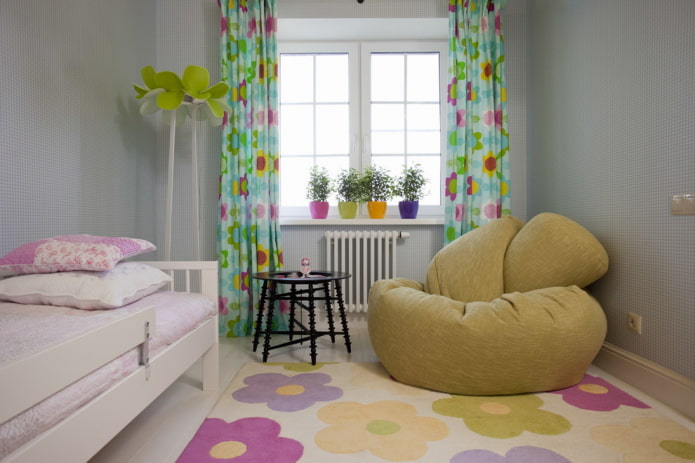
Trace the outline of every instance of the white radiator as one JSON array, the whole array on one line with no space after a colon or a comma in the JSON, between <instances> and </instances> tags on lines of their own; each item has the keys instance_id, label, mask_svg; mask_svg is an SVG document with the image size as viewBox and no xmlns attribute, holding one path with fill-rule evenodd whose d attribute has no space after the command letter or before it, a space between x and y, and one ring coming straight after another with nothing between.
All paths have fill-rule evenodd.
<instances>
[{"instance_id":1,"label":"white radiator","mask_svg":"<svg viewBox=\"0 0 695 463\"><path fill-rule=\"evenodd\" d=\"M351 273L352 277L342 282L343 296L347 312L366 312L369 289L374 282L380 279L389 279L397 276L397 239L409 237L409 233L396 231L328 231L324 234L326 242L327 269Z\"/></svg>"}]
</instances>

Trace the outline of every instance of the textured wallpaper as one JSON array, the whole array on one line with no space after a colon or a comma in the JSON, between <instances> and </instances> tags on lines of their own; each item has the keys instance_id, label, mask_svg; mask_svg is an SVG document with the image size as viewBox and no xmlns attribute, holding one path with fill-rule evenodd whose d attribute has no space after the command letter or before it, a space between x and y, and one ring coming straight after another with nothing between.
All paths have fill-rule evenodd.
<instances>
[{"instance_id":1,"label":"textured wallpaper","mask_svg":"<svg viewBox=\"0 0 695 463\"><path fill-rule=\"evenodd\" d=\"M692 80L695 73L695 29L695 2L688 0L654 2L647 0L593 0L550 2L529 0L528 25L529 92L528 97L528 164L529 216L545 210L566 214L592 230L607 248L611 261L609 273L592 288L608 315L609 328L607 341L695 380L695 216L671 216L669 208L671 194L695 192L695 87ZM641 336L627 328L628 311L643 316Z\"/></svg>"},{"instance_id":2,"label":"textured wallpaper","mask_svg":"<svg viewBox=\"0 0 695 463\"><path fill-rule=\"evenodd\" d=\"M26 241L67 233L117 234L153 240L156 227L151 219L154 205L152 185L156 139L151 124L143 124L134 100L132 87L140 68L155 58L154 5L134 0L117 2L76 0L1 0L0 5L0 181L0 255Z\"/></svg>"}]
</instances>

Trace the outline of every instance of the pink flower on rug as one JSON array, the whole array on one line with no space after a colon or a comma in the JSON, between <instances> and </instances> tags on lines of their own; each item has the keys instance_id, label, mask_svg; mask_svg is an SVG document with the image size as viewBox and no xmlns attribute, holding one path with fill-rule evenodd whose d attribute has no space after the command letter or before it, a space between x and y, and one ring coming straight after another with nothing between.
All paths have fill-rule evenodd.
<instances>
[{"instance_id":1,"label":"pink flower on rug","mask_svg":"<svg viewBox=\"0 0 695 463\"><path fill-rule=\"evenodd\" d=\"M532 462L555 463L571 463L571 461L560 455L550 450L538 447L528 446L521 446L510 449L504 457L491 451L481 449L464 451L454 456L449 463L525 463Z\"/></svg>"},{"instance_id":2,"label":"pink flower on rug","mask_svg":"<svg viewBox=\"0 0 695 463\"><path fill-rule=\"evenodd\" d=\"M412 461L423 457L428 451L427 441L439 441L449 436L449 429L443 421L432 417L418 416L416 408L408 403L388 400L364 404L356 402L338 402L326 405L318 411L318 417L329 426L319 431L315 436L315 442L323 450L337 454L353 454L368 451L379 458L391 461Z\"/></svg>"},{"instance_id":3,"label":"pink flower on rug","mask_svg":"<svg viewBox=\"0 0 695 463\"><path fill-rule=\"evenodd\" d=\"M623 405L639 408L650 408L649 406L638 400L599 377L589 375L585 375L582 381L577 385L567 388L551 392L557 394L561 394L565 402L581 409L597 411L612 411Z\"/></svg>"},{"instance_id":4,"label":"pink flower on rug","mask_svg":"<svg viewBox=\"0 0 695 463\"><path fill-rule=\"evenodd\" d=\"M240 402L251 403L266 403L271 410L286 412L292 412L305 409L320 401L331 401L337 399L343 395L342 389L331 386L326 386L332 379L329 375L321 373L305 373L289 376L278 373L262 373L247 377L243 380L247 386L232 393L232 397Z\"/></svg>"},{"instance_id":5,"label":"pink flower on rug","mask_svg":"<svg viewBox=\"0 0 695 463\"><path fill-rule=\"evenodd\" d=\"M295 440L279 436L281 429L281 425L272 419L257 417L240 419L230 423L216 418L207 418L203 423L178 459L176 463L209 463L232 460L236 463L272 462L277 463L296 463L303 454L304 449L301 443Z\"/></svg>"}]
</instances>

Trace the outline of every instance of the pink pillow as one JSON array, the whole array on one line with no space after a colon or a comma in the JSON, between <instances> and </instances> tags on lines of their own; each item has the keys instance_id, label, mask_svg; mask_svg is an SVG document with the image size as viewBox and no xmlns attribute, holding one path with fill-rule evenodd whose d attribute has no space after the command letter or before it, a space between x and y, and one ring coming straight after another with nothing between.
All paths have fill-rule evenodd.
<instances>
[{"instance_id":1,"label":"pink pillow","mask_svg":"<svg viewBox=\"0 0 695 463\"><path fill-rule=\"evenodd\" d=\"M156 246L145 240L120 237L104 237L82 234L59 236L25 244L11 251L0 259L0 276L4 276L16 274L41 273L82 270L91 271L104 271L112 269L121 259L156 250Z\"/></svg>"}]
</instances>

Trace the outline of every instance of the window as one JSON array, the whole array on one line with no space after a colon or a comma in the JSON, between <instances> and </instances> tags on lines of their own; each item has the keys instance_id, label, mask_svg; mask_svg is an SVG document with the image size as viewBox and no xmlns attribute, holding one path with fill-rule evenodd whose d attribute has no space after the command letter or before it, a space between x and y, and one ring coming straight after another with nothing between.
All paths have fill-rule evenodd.
<instances>
[{"instance_id":1,"label":"window","mask_svg":"<svg viewBox=\"0 0 695 463\"><path fill-rule=\"evenodd\" d=\"M280 107L281 207L284 216L303 216L307 214L306 185L310 168L314 164L325 166L333 177L342 169L353 168L361 171L370 164L386 167L394 177L400 174L403 165L421 164L429 180L426 197L421 200L420 215L442 215L441 175L443 158L443 103L446 50L444 42L365 42L305 43L280 43Z\"/></svg>"}]
</instances>

